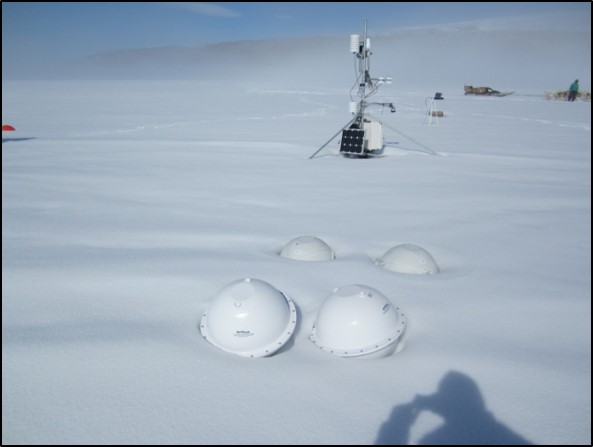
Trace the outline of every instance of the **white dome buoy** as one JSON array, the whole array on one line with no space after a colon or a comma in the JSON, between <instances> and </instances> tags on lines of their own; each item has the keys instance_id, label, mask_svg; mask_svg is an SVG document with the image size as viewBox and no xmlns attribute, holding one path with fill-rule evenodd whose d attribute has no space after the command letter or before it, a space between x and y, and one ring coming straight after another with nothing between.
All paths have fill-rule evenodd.
<instances>
[{"instance_id":1,"label":"white dome buoy","mask_svg":"<svg viewBox=\"0 0 593 447\"><path fill-rule=\"evenodd\" d=\"M318 313L309 337L316 346L324 351L340 357L358 357L362 356L383 357L393 353L405 330L406 322L404 315L380 292L370 287L362 285L348 285L334 290L332 294L325 299Z\"/></svg>"},{"instance_id":2,"label":"white dome buoy","mask_svg":"<svg viewBox=\"0 0 593 447\"><path fill-rule=\"evenodd\" d=\"M391 271L402 273L415 274L434 274L439 272L439 268L431 254L426 250L418 245L410 244L402 244L394 247L389 250L379 259L375 263L379 266Z\"/></svg>"},{"instance_id":3,"label":"white dome buoy","mask_svg":"<svg viewBox=\"0 0 593 447\"><path fill-rule=\"evenodd\" d=\"M246 278L232 282L224 287L213 297L201 318L200 327L201 334L208 342L224 351L246 357L263 357L270 356L279 349L292 337L297 321L297 312L293 301L268 283L257 279Z\"/></svg>"},{"instance_id":4,"label":"white dome buoy","mask_svg":"<svg viewBox=\"0 0 593 447\"><path fill-rule=\"evenodd\" d=\"M335 259L335 256L330 246L322 240L313 236L301 236L290 240L280 253L280 256L290 259L304 261L326 261Z\"/></svg>"}]
</instances>

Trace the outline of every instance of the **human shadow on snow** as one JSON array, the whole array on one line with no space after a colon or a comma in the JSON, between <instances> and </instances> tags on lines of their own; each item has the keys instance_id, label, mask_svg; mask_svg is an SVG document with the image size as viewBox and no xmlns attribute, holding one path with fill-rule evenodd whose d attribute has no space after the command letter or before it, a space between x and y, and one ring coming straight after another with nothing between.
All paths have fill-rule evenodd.
<instances>
[{"instance_id":1,"label":"human shadow on snow","mask_svg":"<svg viewBox=\"0 0 593 447\"><path fill-rule=\"evenodd\" d=\"M468 376L459 372L451 371L442 378L436 392L430 395L417 395L411 402L394 407L388 420L382 424L375 442L380 445L404 445L409 444L410 431L419 414L424 411L433 412L444 419L444 423L432 431L421 437L417 444L426 445L470 444L477 445L528 445L532 443L510 429L500 422L487 410L481 393L476 383Z\"/></svg>"}]
</instances>

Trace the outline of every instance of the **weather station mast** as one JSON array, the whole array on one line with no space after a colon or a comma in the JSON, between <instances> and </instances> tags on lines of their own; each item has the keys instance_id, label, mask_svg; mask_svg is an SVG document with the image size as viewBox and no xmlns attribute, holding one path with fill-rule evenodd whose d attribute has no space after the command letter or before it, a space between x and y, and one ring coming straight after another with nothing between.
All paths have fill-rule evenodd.
<instances>
[{"instance_id":1,"label":"weather station mast","mask_svg":"<svg viewBox=\"0 0 593 447\"><path fill-rule=\"evenodd\" d=\"M391 84L392 79L388 77L373 78L370 73L371 47L371 41L367 33L367 23L365 19L363 36L356 34L350 35L350 51L354 57L356 72L356 80L350 91L349 110L353 118L308 158L313 158L341 133L340 148L340 155L351 158L367 158L378 155L383 149L383 126L381 122L365 114L367 108L374 105L389 107L393 114L396 110L392 102L386 103L370 102L369 98L376 93L383 84ZM357 100L352 93L357 89Z\"/></svg>"}]
</instances>

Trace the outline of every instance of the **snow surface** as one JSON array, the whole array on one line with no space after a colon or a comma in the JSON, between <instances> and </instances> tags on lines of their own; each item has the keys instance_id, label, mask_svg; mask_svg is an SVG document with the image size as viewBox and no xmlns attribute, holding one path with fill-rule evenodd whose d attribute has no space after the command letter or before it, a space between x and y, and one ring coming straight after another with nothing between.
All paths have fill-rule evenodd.
<instances>
[{"instance_id":1,"label":"snow surface","mask_svg":"<svg viewBox=\"0 0 593 447\"><path fill-rule=\"evenodd\" d=\"M344 86L293 88L233 83L179 82L2 82L3 119L19 129L2 138L2 443L269 444L478 443L591 444L591 112L590 103L545 101L542 97L517 94L503 98L465 97L460 91L446 91L438 107L446 113L437 126L425 124L425 99L435 91L385 88L380 99L395 99L398 113L380 115L386 123L439 153L433 157L397 132L387 129L385 157L363 161L340 158L335 143L312 161L307 158L349 119ZM294 338L275 357L248 360L217 350L201 338L197 323L210 298L227 283L246 276L265 280L295 300L300 317ZM384 359L341 359L320 351L307 338L320 304L335 286L366 284L386 294L409 317L403 352ZM398 243L418 243L434 256L442 273L427 276L399 274L380 269L371 262ZM297 262L277 256L289 239L309 234L322 238L337 252L335 262Z\"/></svg>"}]
</instances>

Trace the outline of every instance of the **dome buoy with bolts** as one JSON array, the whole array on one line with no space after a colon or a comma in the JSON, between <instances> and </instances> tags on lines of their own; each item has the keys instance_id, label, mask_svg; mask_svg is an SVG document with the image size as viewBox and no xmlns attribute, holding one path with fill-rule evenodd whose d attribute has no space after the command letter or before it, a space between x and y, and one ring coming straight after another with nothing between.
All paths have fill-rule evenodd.
<instances>
[{"instance_id":1,"label":"dome buoy with bolts","mask_svg":"<svg viewBox=\"0 0 593 447\"><path fill-rule=\"evenodd\" d=\"M314 236L301 236L290 240L280 253L280 256L289 259L304 261L327 261L335 259L334 253L330 246L322 240Z\"/></svg>"},{"instance_id":2,"label":"dome buoy with bolts","mask_svg":"<svg viewBox=\"0 0 593 447\"><path fill-rule=\"evenodd\" d=\"M410 244L400 244L390 249L379 259L374 263L377 265L393 272L413 274L434 274L439 272L439 268L431 254L426 250L418 245Z\"/></svg>"},{"instance_id":3,"label":"dome buoy with bolts","mask_svg":"<svg viewBox=\"0 0 593 447\"><path fill-rule=\"evenodd\" d=\"M362 285L348 285L334 290L332 294L325 299L319 310L313 327L309 335L312 342L320 349L331 354L342 357L382 357L392 354L401 340L406 326L405 316L389 300L385 295L373 288Z\"/></svg>"},{"instance_id":4,"label":"dome buoy with bolts","mask_svg":"<svg viewBox=\"0 0 593 447\"><path fill-rule=\"evenodd\" d=\"M292 300L268 283L257 279L247 278L231 282L220 290L211 300L206 311L202 315L200 326L201 335L211 344L224 351L246 357L263 357L270 356L283 346L291 337L294 332L297 320L296 308Z\"/></svg>"}]
</instances>

